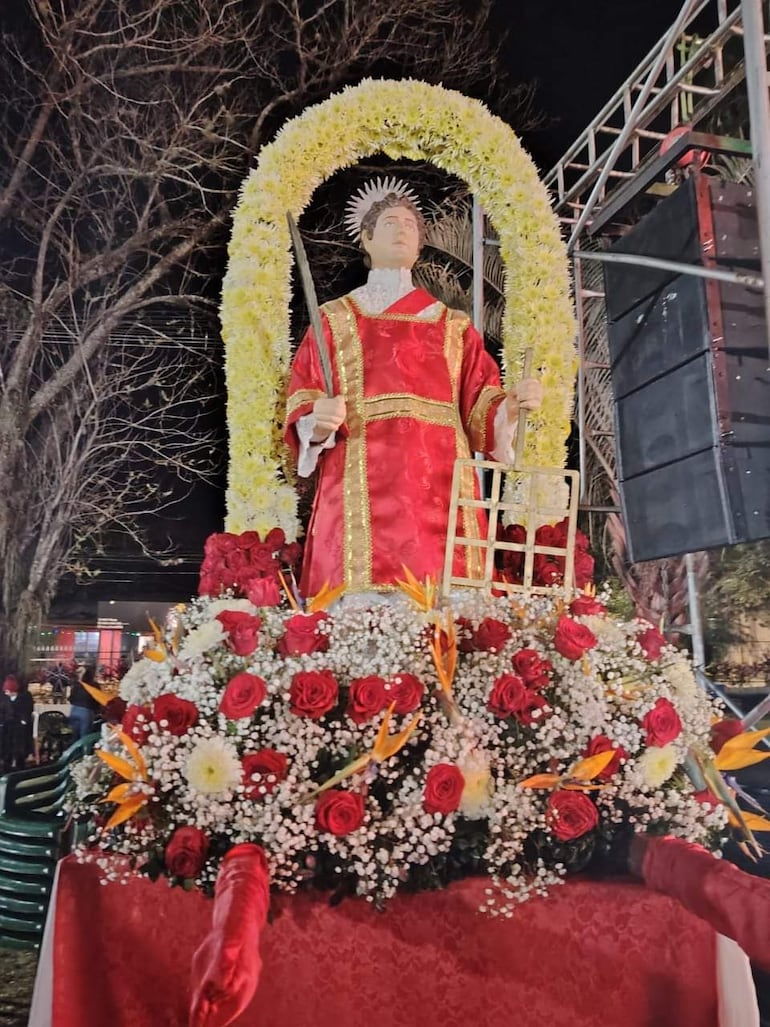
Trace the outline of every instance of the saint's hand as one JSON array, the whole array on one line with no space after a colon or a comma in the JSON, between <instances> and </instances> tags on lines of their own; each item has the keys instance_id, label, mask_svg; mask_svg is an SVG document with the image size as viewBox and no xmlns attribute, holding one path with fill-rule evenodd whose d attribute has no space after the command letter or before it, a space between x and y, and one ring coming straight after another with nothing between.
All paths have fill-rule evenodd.
<instances>
[{"instance_id":1,"label":"saint's hand","mask_svg":"<svg viewBox=\"0 0 770 1027\"><path fill-rule=\"evenodd\" d=\"M541 407L543 395L543 387L539 380L532 378L525 378L507 390L506 402L509 419L514 419L522 408L527 411L535 411Z\"/></svg>"},{"instance_id":2,"label":"saint's hand","mask_svg":"<svg viewBox=\"0 0 770 1027\"><path fill-rule=\"evenodd\" d=\"M316 400L313 407L313 413L317 421L311 438L313 442L323 442L341 427L346 417L346 405L343 397L339 395L334 397L327 397Z\"/></svg>"}]
</instances>

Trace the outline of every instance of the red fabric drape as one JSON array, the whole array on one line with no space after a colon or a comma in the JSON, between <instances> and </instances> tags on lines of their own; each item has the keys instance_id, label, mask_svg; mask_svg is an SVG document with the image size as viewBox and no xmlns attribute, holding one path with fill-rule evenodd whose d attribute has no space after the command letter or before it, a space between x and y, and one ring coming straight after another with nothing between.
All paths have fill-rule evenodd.
<instances>
[{"instance_id":1,"label":"red fabric drape","mask_svg":"<svg viewBox=\"0 0 770 1027\"><path fill-rule=\"evenodd\" d=\"M751 959L770 972L770 881L747 874L731 864L716 858L704 848L674 837L647 838L642 868L645 883L651 888L677 899L691 912L707 921L716 931L736 941Z\"/></svg>"},{"instance_id":2,"label":"red fabric drape","mask_svg":"<svg viewBox=\"0 0 770 1027\"><path fill-rule=\"evenodd\" d=\"M261 968L260 940L270 902L270 879L265 854L261 847L247 843L235 846L224 858L216 881L211 930L193 956L191 979L192 1000L189 1027L227 1027L248 1006L257 987Z\"/></svg>"},{"instance_id":3,"label":"red fabric drape","mask_svg":"<svg viewBox=\"0 0 770 1027\"><path fill-rule=\"evenodd\" d=\"M347 900L334 909L320 896L277 897L273 921L261 933L261 980L253 1001L235 1023L241 1027L545 1027L716 1027L715 940L712 929L670 900L635 884L575 881L519 908L511 920L492 920L476 912L488 881L476 879L461 882L442 892L396 897L383 915L361 900ZM67 859L61 867L55 920L53 1027L183 1027L189 1018L191 957L211 927L212 903L200 895L137 879L126 885L100 886L97 868Z\"/></svg>"}]
</instances>

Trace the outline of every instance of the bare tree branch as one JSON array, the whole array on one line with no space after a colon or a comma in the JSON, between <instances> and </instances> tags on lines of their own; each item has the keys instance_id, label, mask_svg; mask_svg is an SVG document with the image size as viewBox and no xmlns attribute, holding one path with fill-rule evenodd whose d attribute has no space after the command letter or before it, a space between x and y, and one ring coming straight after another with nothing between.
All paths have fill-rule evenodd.
<instances>
[{"instance_id":1,"label":"bare tree branch","mask_svg":"<svg viewBox=\"0 0 770 1027\"><path fill-rule=\"evenodd\" d=\"M171 322L173 310L188 305L203 314L215 301L223 268L227 220L254 155L287 117L367 74L411 76L475 92L510 120L520 112L523 93L502 88L488 26L491 0L465 6L449 0L222 0L26 0L27 17L4 34L6 61L0 65L0 90L6 102L0 113L0 299L5 335L0 352L0 553L5 572L0 590L0 659L18 660L36 620L45 612L64 568L84 562L110 526L141 538L142 516L179 497L179 486L210 475L219 458L202 414L216 387L215 328L194 344L182 341L177 327L158 321L153 309Z\"/></svg>"}]
</instances>

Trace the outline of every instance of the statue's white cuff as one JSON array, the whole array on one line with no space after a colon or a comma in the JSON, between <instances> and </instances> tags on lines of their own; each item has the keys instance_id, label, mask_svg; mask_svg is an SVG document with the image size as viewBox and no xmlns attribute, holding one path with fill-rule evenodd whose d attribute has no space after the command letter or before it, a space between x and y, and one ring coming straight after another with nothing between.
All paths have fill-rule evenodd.
<instances>
[{"instance_id":1,"label":"statue's white cuff","mask_svg":"<svg viewBox=\"0 0 770 1027\"><path fill-rule=\"evenodd\" d=\"M512 464L514 460L514 448L517 432L518 416L509 420L507 402L503 400L496 411L493 429L494 433L495 446L490 454L493 459L501 463Z\"/></svg>"},{"instance_id":2,"label":"statue's white cuff","mask_svg":"<svg viewBox=\"0 0 770 1027\"><path fill-rule=\"evenodd\" d=\"M298 419L296 426L299 443L299 450L297 472L300 477L309 477L315 470L321 451L335 447L336 439L334 431L322 442L318 443L310 441L316 426L316 417L314 413L310 413Z\"/></svg>"}]
</instances>

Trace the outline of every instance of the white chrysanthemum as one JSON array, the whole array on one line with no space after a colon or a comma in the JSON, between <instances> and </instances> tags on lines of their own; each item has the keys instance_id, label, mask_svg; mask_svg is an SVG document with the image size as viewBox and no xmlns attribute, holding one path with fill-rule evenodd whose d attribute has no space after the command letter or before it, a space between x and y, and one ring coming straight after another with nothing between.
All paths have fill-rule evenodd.
<instances>
[{"instance_id":1,"label":"white chrysanthemum","mask_svg":"<svg viewBox=\"0 0 770 1027\"><path fill-rule=\"evenodd\" d=\"M224 640L226 634L221 623L215 618L190 631L185 638L180 649L179 656L182 660L194 658L203 654Z\"/></svg>"},{"instance_id":2,"label":"white chrysanthemum","mask_svg":"<svg viewBox=\"0 0 770 1027\"><path fill-rule=\"evenodd\" d=\"M245 612L255 616L259 613L259 609L251 602L247 599L231 598L212 600L206 607L206 611L212 619L216 618L218 614L227 611Z\"/></svg>"},{"instance_id":3,"label":"white chrysanthemum","mask_svg":"<svg viewBox=\"0 0 770 1027\"><path fill-rule=\"evenodd\" d=\"M676 748L671 744L663 747L649 747L638 759L639 768L647 785L653 788L657 788L670 778L674 772L678 763L678 754Z\"/></svg>"},{"instance_id":4,"label":"white chrysanthemum","mask_svg":"<svg viewBox=\"0 0 770 1027\"><path fill-rule=\"evenodd\" d=\"M477 752L472 752L458 764L466 784L462 793L459 809L462 814L469 819L480 819L488 815L493 788L488 759L485 755Z\"/></svg>"},{"instance_id":5,"label":"white chrysanthemum","mask_svg":"<svg viewBox=\"0 0 770 1027\"><path fill-rule=\"evenodd\" d=\"M691 666L685 658L674 658L664 664L662 669L665 676L677 696L691 696L697 692L697 686L694 674Z\"/></svg>"},{"instance_id":6,"label":"white chrysanthemum","mask_svg":"<svg viewBox=\"0 0 770 1027\"><path fill-rule=\"evenodd\" d=\"M597 638L608 647L620 649L624 647L626 637L621 627L609 617L593 615L581 618L582 623L592 631Z\"/></svg>"},{"instance_id":7,"label":"white chrysanthemum","mask_svg":"<svg viewBox=\"0 0 770 1027\"><path fill-rule=\"evenodd\" d=\"M189 784L198 791L207 794L217 794L236 788L241 780L241 765L235 749L222 737L212 737L200 740L188 757L185 768L185 775Z\"/></svg>"}]
</instances>

